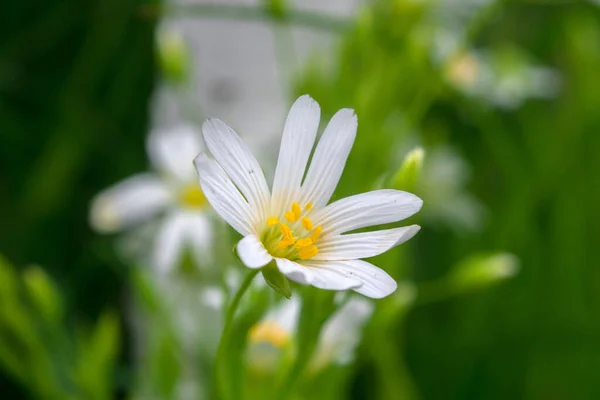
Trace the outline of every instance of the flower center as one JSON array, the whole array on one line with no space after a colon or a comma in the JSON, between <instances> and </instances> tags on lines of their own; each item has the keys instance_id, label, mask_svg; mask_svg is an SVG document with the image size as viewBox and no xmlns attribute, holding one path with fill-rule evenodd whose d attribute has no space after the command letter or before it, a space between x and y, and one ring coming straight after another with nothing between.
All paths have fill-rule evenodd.
<instances>
[{"instance_id":1,"label":"flower center","mask_svg":"<svg viewBox=\"0 0 600 400\"><path fill-rule=\"evenodd\" d=\"M191 208L200 208L206 205L207 201L198 183L194 183L185 186L180 192L180 202L184 207Z\"/></svg>"},{"instance_id":2,"label":"flower center","mask_svg":"<svg viewBox=\"0 0 600 400\"><path fill-rule=\"evenodd\" d=\"M303 215L303 211L297 202L293 202L291 210L285 213L284 217L287 223L281 222L279 218L272 216L266 219L266 224L267 228L262 236L262 241L264 246L271 255L278 258L286 258L292 260L305 260L314 257L319 251L316 245L315 245L321 234L322 229L321 225L314 227L310 218ZM304 208L305 213L309 212L312 208L312 203L307 203Z\"/></svg>"},{"instance_id":3,"label":"flower center","mask_svg":"<svg viewBox=\"0 0 600 400\"><path fill-rule=\"evenodd\" d=\"M290 342L290 334L285 329L275 322L266 321L257 324L250 329L249 336L250 341L254 343L267 342L277 348L283 348Z\"/></svg>"}]
</instances>

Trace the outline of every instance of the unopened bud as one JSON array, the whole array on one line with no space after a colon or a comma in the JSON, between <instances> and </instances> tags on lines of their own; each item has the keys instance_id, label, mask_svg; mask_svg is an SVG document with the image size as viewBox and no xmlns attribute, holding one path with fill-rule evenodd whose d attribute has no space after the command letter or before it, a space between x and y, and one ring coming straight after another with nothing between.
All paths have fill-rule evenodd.
<instances>
[{"instance_id":1,"label":"unopened bud","mask_svg":"<svg viewBox=\"0 0 600 400\"><path fill-rule=\"evenodd\" d=\"M164 77L168 80L177 83L184 81L187 77L189 71L190 55L185 41L182 35L179 31L172 29L164 28L158 30L157 39L157 50L159 65Z\"/></svg>"},{"instance_id":2,"label":"unopened bud","mask_svg":"<svg viewBox=\"0 0 600 400\"><path fill-rule=\"evenodd\" d=\"M456 267L450 276L450 280L456 289L463 291L483 288L495 283L503 281L517 274L519 269L519 263L518 259L515 255L508 253L495 253L497 254L478 255L472 256L461 262Z\"/></svg>"},{"instance_id":3,"label":"unopened bud","mask_svg":"<svg viewBox=\"0 0 600 400\"><path fill-rule=\"evenodd\" d=\"M418 147L411 151L406 155L402 164L392 178L391 183L392 187L395 189L414 192L419 178L420 177L425 155L424 148Z\"/></svg>"}]
</instances>

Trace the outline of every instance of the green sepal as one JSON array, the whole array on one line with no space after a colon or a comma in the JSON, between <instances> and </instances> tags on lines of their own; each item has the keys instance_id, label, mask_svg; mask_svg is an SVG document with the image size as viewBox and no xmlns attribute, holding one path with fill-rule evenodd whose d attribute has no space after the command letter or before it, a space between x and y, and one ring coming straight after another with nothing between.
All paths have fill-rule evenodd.
<instances>
[{"instance_id":1,"label":"green sepal","mask_svg":"<svg viewBox=\"0 0 600 400\"><path fill-rule=\"evenodd\" d=\"M282 295L288 299L291 297L291 290L290 285L288 280L278 269L272 261L271 263L262 268L261 271L264 278L268 285L272 288L278 293Z\"/></svg>"}]
</instances>

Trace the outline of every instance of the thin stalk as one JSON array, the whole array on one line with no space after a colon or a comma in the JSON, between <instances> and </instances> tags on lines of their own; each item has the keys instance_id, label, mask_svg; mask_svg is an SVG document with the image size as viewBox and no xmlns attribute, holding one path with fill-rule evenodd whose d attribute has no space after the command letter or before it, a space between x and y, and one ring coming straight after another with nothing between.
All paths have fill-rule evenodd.
<instances>
[{"instance_id":1,"label":"thin stalk","mask_svg":"<svg viewBox=\"0 0 600 400\"><path fill-rule=\"evenodd\" d=\"M242 283L234 297L226 312L224 329L219 342L216 355L214 373L214 386L213 390L217 393L217 398L229 398L227 391L229 386L223 370L224 363L224 359L226 356L233 325L234 317L240 302L250 285L253 279L259 271L259 269L255 269L250 271Z\"/></svg>"}]
</instances>

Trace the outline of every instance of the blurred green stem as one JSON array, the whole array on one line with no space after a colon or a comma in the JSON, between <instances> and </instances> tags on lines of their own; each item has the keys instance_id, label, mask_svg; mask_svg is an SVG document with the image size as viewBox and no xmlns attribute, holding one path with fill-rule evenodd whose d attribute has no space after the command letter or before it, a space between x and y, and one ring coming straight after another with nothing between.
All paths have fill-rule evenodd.
<instances>
[{"instance_id":1,"label":"blurred green stem","mask_svg":"<svg viewBox=\"0 0 600 400\"><path fill-rule=\"evenodd\" d=\"M227 356L227 352L235 315L241 299L249 287L253 279L260 270L258 268L250 271L242 283L229 306L226 315L224 328L219 343L216 355L214 374L214 386L213 390L217 393L217 398L225 399L230 398L228 391L231 382L228 382L227 378L224 373L224 360Z\"/></svg>"}]
</instances>

